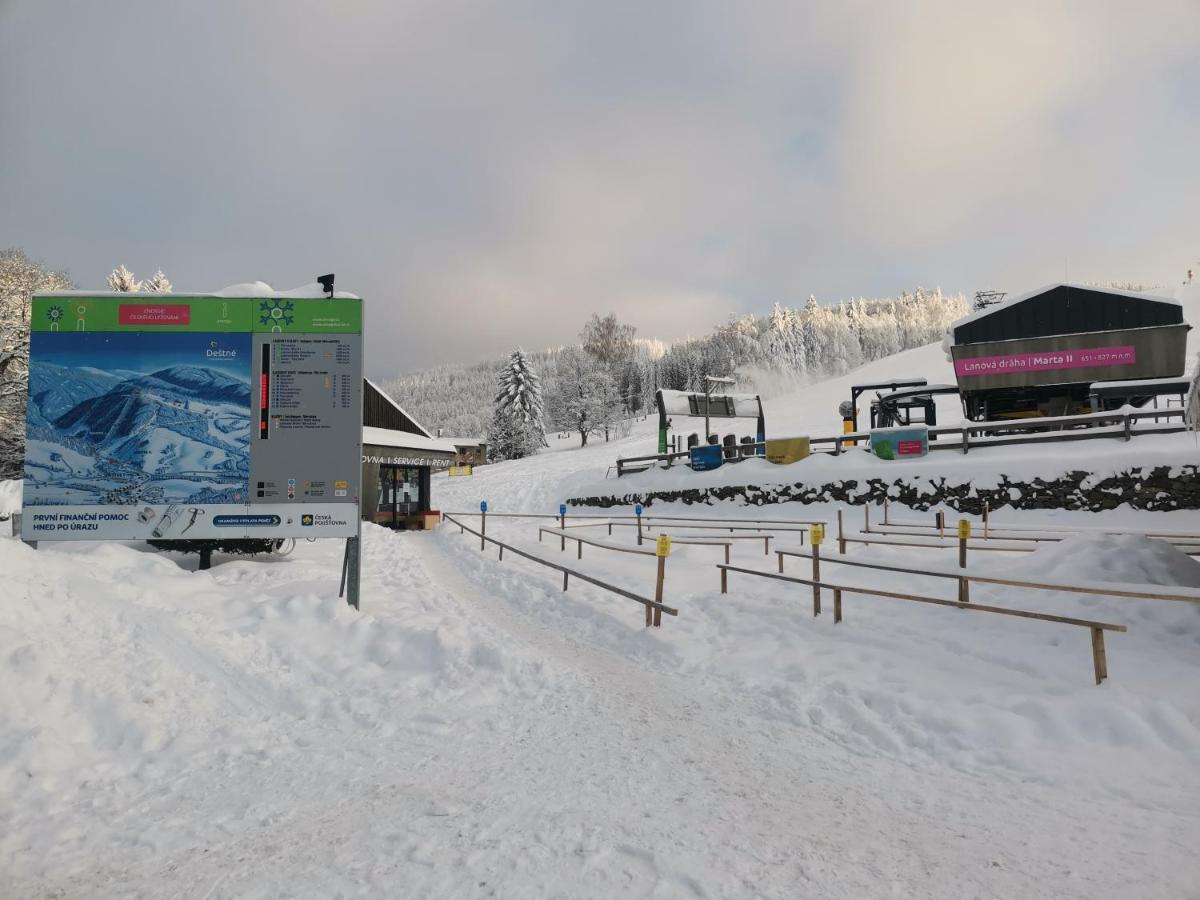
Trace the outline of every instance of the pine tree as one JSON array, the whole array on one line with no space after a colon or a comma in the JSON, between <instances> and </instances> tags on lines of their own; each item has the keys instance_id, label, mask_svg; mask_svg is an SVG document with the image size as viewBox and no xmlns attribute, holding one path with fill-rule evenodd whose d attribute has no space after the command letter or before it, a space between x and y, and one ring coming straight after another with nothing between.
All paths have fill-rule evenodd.
<instances>
[{"instance_id":1,"label":"pine tree","mask_svg":"<svg viewBox=\"0 0 1200 900\"><path fill-rule=\"evenodd\" d=\"M522 348L517 348L510 356L508 363L499 373L497 379L497 393L494 399L496 408L504 411L528 433L528 440L532 446L528 453L535 452L537 447L546 446L545 436L544 411L541 383Z\"/></svg>"},{"instance_id":2,"label":"pine tree","mask_svg":"<svg viewBox=\"0 0 1200 900\"><path fill-rule=\"evenodd\" d=\"M173 289L172 285L160 268L150 279L142 282L141 289L146 292L163 293L171 293Z\"/></svg>"},{"instance_id":3,"label":"pine tree","mask_svg":"<svg viewBox=\"0 0 1200 900\"><path fill-rule=\"evenodd\" d=\"M494 409L492 418L487 431L487 453L489 462L520 458L525 455L522 451L524 442L519 429L511 416L497 405Z\"/></svg>"},{"instance_id":4,"label":"pine tree","mask_svg":"<svg viewBox=\"0 0 1200 900\"><path fill-rule=\"evenodd\" d=\"M140 291L142 287L142 283L137 281L133 273L126 269L123 264L113 270L108 277L108 283L111 290L115 292L136 292Z\"/></svg>"}]
</instances>

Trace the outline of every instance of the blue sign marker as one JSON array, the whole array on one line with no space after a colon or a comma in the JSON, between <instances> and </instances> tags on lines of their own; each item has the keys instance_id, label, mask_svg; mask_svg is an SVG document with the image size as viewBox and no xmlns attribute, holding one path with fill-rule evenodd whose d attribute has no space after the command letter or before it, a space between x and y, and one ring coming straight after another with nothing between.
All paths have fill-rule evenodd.
<instances>
[{"instance_id":1,"label":"blue sign marker","mask_svg":"<svg viewBox=\"0 0 1200 900\"><path fill-rule=\"evenodd\" d=\"M482 513L486 513L488 509L488 504L486 500L480 501L480 509Z\"/></svg>"},{"instance_id":2,"label":"blue sign marker","mask_svg":"<svg viewBox=\"0 0 1200 900\"><path fill-rule=\"evenodd\" d=\"M720 467L723 462L722 449L721 445L704 445L690 448L690 460L691 468L695 471L707 471Z\"/></svg>"},{"instance_id":3,"label":"blue sign marker","mask_svg":"<svg viewBox=\"0 0 1200 900\"><path fill-rule=\"evenodd\" d=\"M640 518L643 512L643 507L640 503L635 505L635 515Z\"/></svg>"},{"instance_id":4,"label":"blue sign marker","mask_svg":"<svg viewBox=\"0 0 1200 900\"><path fill-rule=\"evenodd\" d=\"M560 504L559 510L560 516L565 516L568 507L564 504Z\"/></svg>"}]
</instances>

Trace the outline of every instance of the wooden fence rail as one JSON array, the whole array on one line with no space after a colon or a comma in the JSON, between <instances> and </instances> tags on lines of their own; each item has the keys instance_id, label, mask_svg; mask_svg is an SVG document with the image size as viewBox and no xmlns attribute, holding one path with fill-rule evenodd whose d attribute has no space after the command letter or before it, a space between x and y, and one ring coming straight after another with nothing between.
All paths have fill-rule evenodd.
<instances>
[{"instance_id":1,"label":"wooden fence rail","mask_svg":"<svg viewBox=\"0 0 1200 900\"><path fill-rule=\"evenodd\" d=\"M1044 527L989 524L987 530L977 536L982 539L999 540L1016 540L1048 542L1060 541L1078 534L1137 536L1159 539L1178 546L1200 546L1200 534L1195 533L1163 531L1159 532L1085 526L1074 528L1063 526ZM867 530L887 534L909 534L922 535L939 530L937 526L924 523L891 521L884 523L885 528L875 525ZM896 529L912 529L903 532Z\"/></svg>"},{"instance_id":2,"label":"wooden fence rail","mask_svg":"<svg viewBox=\"0 0 1200 900\"><path fill-rule=\"evenodd\" d=\"M539 527L539 543L544 533L563 537L579 542L577 558L582 558L582 545L586 544L603 549L643 556L656 557L655 550L641 548L579 536L557 528ZM724 538L704 538L672 537L672 544L724 547L724 561L729 564L732 541Z\"/></svg>"},{"instance_id":3,"label":"wooden fence rail","mask_svg":"<svg viewBox=\"0 0 1200 900\"><path fill-rule=\"evenodd\" d=\"M642 597L624 589L562 565L536 556L492 537L488 537L455 518L456 514L443 514L443 518L460 527L460 530L481 538L483 542L490 543L498 547L501 561L506 550L521 557L549 568L563 573L563 590L568 590L568 579L572 576L593 585L641 604L647 609L648 619L650 610L674 616L678 616L678 610L659 602Z\"/></svg>"},{"instance_id":4,"label":"wooden fence rail","mask_svg":"<svg viewBox=\"0 0 1200 900\"><path fill-rule=\"evenodd\" d=\"M721 570L721 592L728 593L728 573L733 572L810 586L817 592L823 589L832 590L834 598L834 623L842 621L841 594L854 593L989 613L1083 627L1090 629L1095 681L1098 686L1108 677L1104 631L1127 632L1127 626L1045 613L935 598L881 589L840 584L773 573L729 565L718 564L717 568Z\"/></svg>"},{"instance_id":5,"label":"wooden fence rail","mask_svg":"<svg viewBox=\"0 0 1200 900\"><path fill-rule=\"evenodd\" d=\"M860 568L958 580L964 582L1080 594L1109 596L1122 598L1166 600L1200 604L1200 589L1194 594L1173 593L1163 590L1132 590L1128 588L1111 588L1100 585L1075 585L1051 582L1039 582L970 572L915 568L849 559L839 556L835 557L819 557L824 561ZM784 572L784 557L812 559L812 555L801 551L777 549L779 572Z\"/></svg>"}]
</instances>

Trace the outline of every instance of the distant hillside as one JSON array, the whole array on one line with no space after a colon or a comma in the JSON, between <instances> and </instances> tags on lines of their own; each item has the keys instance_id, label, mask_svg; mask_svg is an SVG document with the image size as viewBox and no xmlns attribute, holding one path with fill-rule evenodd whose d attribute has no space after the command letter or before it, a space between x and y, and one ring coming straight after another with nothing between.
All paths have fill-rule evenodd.
<instances>
[{"instance_id":1,"label":"distant hillside","mask_svg":"<svg viewBox=\"0 0 1200 900\"><path fill-rule=\"evenodd\" d=\"M796 383L839 375L867 362L939 340L949 323L969 311L965 297L918 289L881 299L850 299L835 305L821 305L812 297L801 307L774 306L769 315L735 317L706 337L665 346L660 341L639 341L620 378L622 395L631 412L648 407L657 388L688 390L701 388L705 375L737 375L741 389L756 389L767 395ZM472 365L441 366L385 380L383 388L428 428L455 436L483 436L491 416L496 374L505 363L504 357ZM529 354L547 395L553 392L560 350Z\"/></svg>"}]
</instances>

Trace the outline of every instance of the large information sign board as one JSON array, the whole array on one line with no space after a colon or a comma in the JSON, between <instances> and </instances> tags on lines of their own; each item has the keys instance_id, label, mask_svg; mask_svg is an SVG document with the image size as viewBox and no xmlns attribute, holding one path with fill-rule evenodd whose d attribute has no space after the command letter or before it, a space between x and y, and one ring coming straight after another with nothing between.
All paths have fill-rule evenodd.
<instances>
[{"instance_id":1,"label":"large information sign board","mask_svg":"<svg viewBox=\"0 0 1200 900\"><path fill-rule=\"evenodd\" d=\"M145 294L39 294L33 299L21 538L28 540L132 539L212 539L356 536L359 511L362 416L362 301L358 299L241 298L168 294L149 299Z\"/></svg>"}]
</instances>

